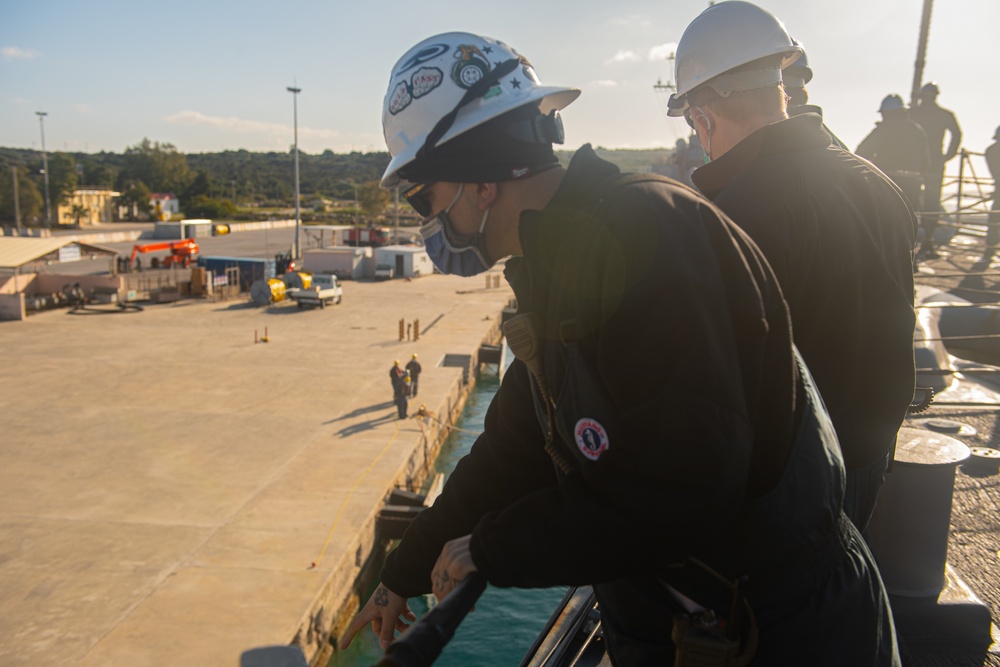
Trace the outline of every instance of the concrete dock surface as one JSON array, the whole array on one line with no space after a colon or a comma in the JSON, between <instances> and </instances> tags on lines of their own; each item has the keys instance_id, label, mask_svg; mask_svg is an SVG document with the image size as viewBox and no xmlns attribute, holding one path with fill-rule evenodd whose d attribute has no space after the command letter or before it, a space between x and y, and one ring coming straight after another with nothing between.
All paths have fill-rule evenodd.
<instances>
[{"instance_id":1,"label":"concrete dock surface","mask_svg":"<svg viewBox=\"0 0 1000 667\"><path fill-rule=\"evenodd\" d=\"M447 355L471 356L497 332L502 310L513 295L504 281L487 289L485 280L434 275L408 281L345 282L342 305L299 311L292 302L256 309L243 300L224 302L190 301L147 306L141 311L119 311L112 306L42 312L22 322L0 323L0 408L0 665L81 665L86 666L237 665L243 649L298 640L314 656L373 546L374 519L389 490L416 480L430 457L424 433L436 434L433 420L397 419L387 372L396 358L404 365L416 352L423 367L417 399L411 399L410 416L423 404L442 420L459 411L466 392L462 368L439 365ZM399 320L420 322L420 340L399 342Z\"/></svg>"}]
</instances>

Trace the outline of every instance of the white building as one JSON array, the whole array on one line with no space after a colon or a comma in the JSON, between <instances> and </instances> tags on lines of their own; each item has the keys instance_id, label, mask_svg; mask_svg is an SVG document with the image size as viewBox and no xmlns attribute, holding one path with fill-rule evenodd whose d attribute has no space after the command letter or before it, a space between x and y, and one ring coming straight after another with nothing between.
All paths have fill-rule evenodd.
<instances>
[{"instance_id":1,"label":"white building","mask_svg":"<svg viewBox=\"0 0 1000 667\"><path fill-rule=\"evenodd\" d=\"M375 259L375 264L387 264L392 267L394 277L413 277L432 274L434 269L433 265L423 245L390 245L374 249Z\"/></svg>"}]
</instances>

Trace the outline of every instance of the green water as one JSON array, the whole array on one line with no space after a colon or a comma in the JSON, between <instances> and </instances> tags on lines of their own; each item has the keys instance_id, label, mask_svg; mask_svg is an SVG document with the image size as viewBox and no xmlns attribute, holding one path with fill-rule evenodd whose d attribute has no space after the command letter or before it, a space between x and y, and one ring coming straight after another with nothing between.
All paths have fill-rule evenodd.
<instances>
[{"instance_id":1,"label":"green water","mask_svg":"<svg viewBox=\"0 0 1000 667\"><path fill-rule=\"evenodd\" d=\"M477 603L475 611L467 617L435 664L440 667L467 667L479 665L493 667L516 666L545 624L556 605L566 592L565 588L523 590L495 588L490 586ZM445 442L435 468L447 476L454 468L458 460L468 452L482 428L486 411L499 385L498 377L486 366L457 424L459 429ZM336 654L329 664L330 667L364 667L376 664L381 654L376 638L369 627L361 631L347 651ZM419 617L428 610L428 600L424 598L410 599L410 607Z\"/></svg>"}]
</instances>

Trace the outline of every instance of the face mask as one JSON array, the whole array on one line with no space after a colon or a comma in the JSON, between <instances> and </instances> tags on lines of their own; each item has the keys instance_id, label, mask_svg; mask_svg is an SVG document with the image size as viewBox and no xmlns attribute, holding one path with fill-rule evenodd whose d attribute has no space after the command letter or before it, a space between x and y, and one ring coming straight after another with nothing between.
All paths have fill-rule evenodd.
<instances>
[{"instance_id":1,"label":"face mask","mask_svg":"<svg viewBox=\"0 0 1000 667\"><path fill-rule=\"evenodd\" d=\"M436 268L443 273L468 277L480 274L489 269L494 263L487 260L483 233L490 209L485 210L479 231L475 234L463 236L456 234L448 214L461 195L464 185L462 183L456 196L448 207L425 223L419 230L424 241L425 249Z\"/></svg>"}]
</instances>

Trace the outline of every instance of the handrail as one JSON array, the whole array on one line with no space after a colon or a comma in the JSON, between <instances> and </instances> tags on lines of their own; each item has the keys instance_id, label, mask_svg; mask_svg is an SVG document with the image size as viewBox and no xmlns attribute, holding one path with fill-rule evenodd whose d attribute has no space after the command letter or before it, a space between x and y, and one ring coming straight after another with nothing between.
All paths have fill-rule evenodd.
<instances>
[{"instance_id":1,"label":"handrail","mask_svg":"<svg viewBox=\"0 0 1000 667\"><path fill-rule=\"evenodd\" d=\"M449 595L415 623L403 634L390 645L375 667L428 667L433 664L486 587L486 579L481 573L473 572L455 587Z\"/></svg>"}]
</instances>

